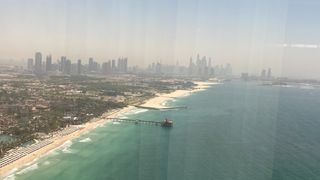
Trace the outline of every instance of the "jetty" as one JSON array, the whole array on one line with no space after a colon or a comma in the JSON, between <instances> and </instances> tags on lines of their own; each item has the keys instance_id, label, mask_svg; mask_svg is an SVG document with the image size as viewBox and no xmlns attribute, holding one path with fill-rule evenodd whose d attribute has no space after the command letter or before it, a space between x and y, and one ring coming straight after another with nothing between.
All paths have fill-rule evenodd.
<instances>
[{"instance_id":1,"label":"jetty","mask_svg":"<svg viewBox=\"0 0 320 180\"><path fill-rule=\"evenodd\" d=\"M143 109L154 110L171 110L182 109L186 109L189 107L185 106L181 106L169 107L160 107L162 108L158 107L160 108L146 106L136 105L134 107Z\"/></svg>"},{"instance_id":2,"label":"jetty","mask_svg":"<svg viewBox=\"0 0 320 180\"><path fill-rule=\"evenodd\" d=\"M148 120L132 119L116 118L106 118L104 119L110 120L114 122L126 122L138 124L146 124L151 125L162 126L167 125L168 120L162 121L152 121ZM169 127L171 127L173 123L174 122L170 121L171 122L171 126ZM164 127L168 127L170 126L166 126Z\"/></svg>"}]
</instances>

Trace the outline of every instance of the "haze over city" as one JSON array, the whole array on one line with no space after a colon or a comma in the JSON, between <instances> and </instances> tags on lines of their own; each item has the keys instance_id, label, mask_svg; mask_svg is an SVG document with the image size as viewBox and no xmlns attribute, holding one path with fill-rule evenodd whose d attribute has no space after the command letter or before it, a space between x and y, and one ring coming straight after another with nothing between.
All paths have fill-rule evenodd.
<instances>
[{"instance_id":1,"label":"haze over city","mask_svg":"<svg viewBox=\"0 0 320 180\"><path fill-rule=\"evenodd\" d=\"M320 174L320 110L320 24L320 0L0 0L0 179L31 180L90 180L95 179L140 180L319 180Z\"/></svg>"},{"instance_id":2,"label":"haze over city","mask_svg":"<svg viewBox=\"0 0 320 180\"><path fill-rule=\"evenodd\" d=\"M42 1L38 0L27 1L19 0L2 0L0 4L0 60L15 59L20 60L32 56L37 51L52 55L56 59L64 55L72 59L81 59L86 60L92 56L100 61L114 57L125 56L130 58L132 65L139 65L146 66L152 61L161 61L165 63L174 64L178 61L182 64L187 64L190 56L195 57L197 53L206 54L212 57L214 63L231 63L234 67L235 74L245 71L259 73L262 68L272 67L277 75L315 78L319 78L314 67L320 57L319 50L319 25L317 25L318 9L320 5L318 1L307 1L311 3L301 5L301 1L295 0L280 0L260 1L252 0L238 1L184 0L166 0L162 1L152 0L141 0L137 1L125 0L121 1L113 0L98 1L86 0L73 1L53 0Z\"/></svg>"}]
</instances>

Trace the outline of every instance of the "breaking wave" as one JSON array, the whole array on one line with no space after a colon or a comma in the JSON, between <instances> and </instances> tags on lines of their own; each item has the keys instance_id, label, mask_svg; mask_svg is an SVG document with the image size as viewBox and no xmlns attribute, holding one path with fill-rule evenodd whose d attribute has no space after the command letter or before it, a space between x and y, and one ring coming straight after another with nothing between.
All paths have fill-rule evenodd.
<instances>
[{"instance_id":1,"label":"breaking wave","mask_svg":"<svg viewBox=\"0 0 320 180\"><path fill-rule=\"evenodd\" d=\"M4 180L15 180L15 174L14 173L19 169L15 168L11 170L8 174L9 175L5 177Z\"/></svg>"},{"instance_id":2,"label":"breaking wave","mask_svg":"<svg viewBox=\"0 0 320 180\"><path fill-rule=\"evenodd\" d=\"M18 175L24 174L37 169L39 168L38 164L36 164L38 163L34 164L25 168L21 170L16 173Z\"/></svg>"},{"instance_id":3,"label":"breaking wave","mask_svg":"<svg viewBox=\"0 0 320 180\"><path fill-rule=\"evenodd\" d=\"M128 118L127 115L137 114L147 112L148 110L149 109L145 109L135 108L133 109L128 112L122 114L118 117L124 118Z\"/></svg>"},{"instance_id":4,"label":"breaking wave","mask_svg":"<svg viewBox=\"0 0 320 180\"><path fill-rule=\"evenodd\" d=\"M145 109L138 109L134 111L133 114L137 114L147 112L149 110Z\"/></svg>"},{"instance_id":5,"label":"breaking wave","mask_svg":"<svg viewBox=\"0 0 320 180\"><path fill-rule=\"evenodd\" d=\"M68 140L69 141L66 141L63 145L58 148L61 149L62 152L65 153L73 153L75 152L71 149L70 148L72 145L73 144L72 141Z\"/></svg>"},{"instance_id":6,"label":"breaking wave","mask_svg":"<svg viewBox=\"0 0 320 180\"><path fill-rule=\"evenodd\" d=\"M93 141L88 137L88 138L83 139L78 142L80 142L84 143Z\"/></svg>"}]
</instances>

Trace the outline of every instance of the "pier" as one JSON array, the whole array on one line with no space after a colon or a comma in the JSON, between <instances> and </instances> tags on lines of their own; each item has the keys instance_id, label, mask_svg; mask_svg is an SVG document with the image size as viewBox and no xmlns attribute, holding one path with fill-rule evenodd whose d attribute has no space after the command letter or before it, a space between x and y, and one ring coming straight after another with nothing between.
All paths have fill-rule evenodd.
<instances>
[{"instance_id":1,"label":"pier","mask_svg":"<svg viewBox=\"0 0 320 180\"><path fill-rule=\"evenodd\" d=\"M159 108L151 107L147 106L135 105L135 107L143 109L154 110L176 110L181 109L185 109L189 108L187 106L183 106L169 107L163 107Z\"/></svg>"},{"instance_id":2,"label":"pier","mask_svg":"<svg viewBox=\"0 0 320 180\"><path fill-rule=\"evenodd\" d=\"M164 122L162 121L150 121L146 120L134 119L130 119L114 118L107 118L105 119L110 120L114 122L126 122L138 124L147 124L151 125L162 126Z\"/></svg>"}]
</instances>

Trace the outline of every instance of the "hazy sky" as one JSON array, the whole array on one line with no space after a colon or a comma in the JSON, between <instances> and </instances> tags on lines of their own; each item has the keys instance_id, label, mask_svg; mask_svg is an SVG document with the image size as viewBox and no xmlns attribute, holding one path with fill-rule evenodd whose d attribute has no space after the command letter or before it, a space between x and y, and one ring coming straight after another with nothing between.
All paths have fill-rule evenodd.
<instances>
[{"instance_id":1,"label":"hazy sky","mask_svg":"<svg viewBox=\"0 0 320 180\"><path fill-rule=\"evenodd\" d=\"M320 14L320 0L315 0L0 0L0 59L24 59L34 56L34 52L41 51L44 55L51 54L55 60L62 55L67 55L70 59L75 60L79 58L86 62L89 57L94 57L100 62L120 56L128 56L130 65L140 64L145 66L151 62L160 60L164 63L173 63L188 64L190 55L195 57L197 53L212 57L214 64L231 63L236 73L247 71L251 73L258 73L263 68L272 67L274 74L286 76L298 76L320 78L319 70L320 66L320 26L319 22Z\"/></svg>"}]
</instances>

